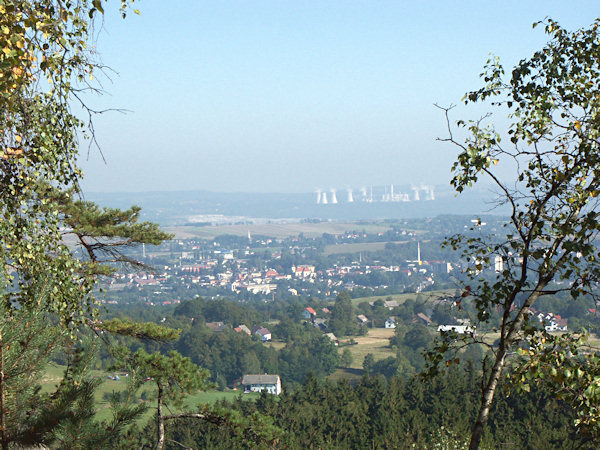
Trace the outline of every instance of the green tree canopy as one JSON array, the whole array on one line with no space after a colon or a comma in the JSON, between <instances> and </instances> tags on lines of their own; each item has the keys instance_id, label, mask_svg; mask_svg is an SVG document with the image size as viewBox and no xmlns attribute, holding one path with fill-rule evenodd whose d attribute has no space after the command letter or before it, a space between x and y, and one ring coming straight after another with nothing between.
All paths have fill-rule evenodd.
<instances>
[{"instance_id":1,"label":"green tree canopy","mask_svg":"<svg viewBox=\"0 0 600 450\"><path fill-rule=\"evenodd\" d=\"M510 209L510 220L501 236L488 235L477 223L468 236L460 235L448 239L446 245L461 252L467 265L460 301L473 303L477 310L478 321L488 322L493 311L500 310L500 336L491 367L486 374L480 409L472 434L471 448L478 448L500 378L509 355L525 339L534 350L526 356L535 359L554 344L527 321L531 308L540 297L565 291L574 299L583 295L594 296L600 276L600 257L595 238L600 228L596 199L600 191L600 42L599 19L587 28L569 32L551 19L534 25L542 25L550 41L531 57L520 61L507 76L498 58L490 58L482 76L486 86L465 95L465 104L484 102L493 110L509 116L505 130L487 124L492 114L477 120L456 122L457 131L448 120L450 136L444 140L455 144L459 151L453 170L452 184L458 193L483 179L494 184L499 196L498 203ZM474 335L464 335L460 339L448 332L438 343L437 350L429 354L432 371L454 362L457 347L480 340ZM497 255L504 261L504 268L490 277L485 276L485 269L492 268ZM582 395L597 406L600 390L589 388ZM591 371L582 383L594 386L600 379ZM596 407L581 410L582 415L599 416ZM580 424L597 425L597 420L580 420ZM542 373L533 371L533 379L541 380ZM514 179L505 179L509 171L514 171ZM553 365L559 366L562 358L558 355ZM454 136L464 132L464 141Z\"/></svg>"}]
</instances>

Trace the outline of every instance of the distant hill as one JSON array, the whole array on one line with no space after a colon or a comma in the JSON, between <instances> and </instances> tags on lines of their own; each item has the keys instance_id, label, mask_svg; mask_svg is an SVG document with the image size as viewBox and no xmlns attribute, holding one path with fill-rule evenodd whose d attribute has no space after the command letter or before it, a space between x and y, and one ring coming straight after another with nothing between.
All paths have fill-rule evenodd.
<instances>
[{"instance_id":1,"label":"distant hill","mask_svg":"<svg viewBox=\"0 0 600 450\"><path fill-rule=\"evenodd\" d=\"M492 199L494 195L488 190L468 191L456 197L449 187L436 187L435 200L427 200L403 202L386 202L380 201L366 202L358 200L351 203L341 200L336 204L317 204L317 193L220 193L205 191L172 191L113 193L87 193L85 198L106 206L125 208L135 204L143 207L143 219L154 221L162 225L180 225L188 223L216 222L227 223L241 222L248 219L262 220L300 220L304 219L335 220L364 220L432 217L444 214L505 214L507 209L493 209Z\"/></svg>"}]
</instances>

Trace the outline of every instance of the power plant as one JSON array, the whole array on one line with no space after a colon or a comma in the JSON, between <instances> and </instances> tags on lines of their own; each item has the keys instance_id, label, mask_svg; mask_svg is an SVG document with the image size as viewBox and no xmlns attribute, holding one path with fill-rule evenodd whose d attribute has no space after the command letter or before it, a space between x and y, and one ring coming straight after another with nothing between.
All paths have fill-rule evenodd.
<instances>
[{"instance_id":1,"label":"power plant","mask_svg":"<svg viewBox=\"0 0 600 450\"><path fill-rule=\"evenodd\" d=\"M331 193L331 202L332 204L336 204L338 203L336 194L336 190L332 188L330 191Z\"/></svg>"},{"instance_id":2,"label":"power plant","mask_svg":"<svg viewBox=\"0 0 600 450\"><path fill-rule=\"evenodd\" d=\"M353 203L354 201L353 196L353 192L351 188L348 188L347 191L347 202L349 203Z\"/></svg>"},{"instance_id":3,"label":"power plant","mask_svg":"<svg viewBox=\"0 0 600 450\"><path fill-rule=\"evenodd\" d=\"M398 188L398 185L388 184L390 185L362 187L358 189L358 194L355 198L353 188L346 188L346 199L342 199L342 203L367 202L365 203L380 202L386 203L391 202L410 202L431 201L435 200L435 190L433 185L417 185L405 186L403 190ZM338 204L337 191L334 187L328 190L316 189L317 199L317 204ZM327 193L329 190L330 195L328 199Z\"/></svg>"}]
</instances>

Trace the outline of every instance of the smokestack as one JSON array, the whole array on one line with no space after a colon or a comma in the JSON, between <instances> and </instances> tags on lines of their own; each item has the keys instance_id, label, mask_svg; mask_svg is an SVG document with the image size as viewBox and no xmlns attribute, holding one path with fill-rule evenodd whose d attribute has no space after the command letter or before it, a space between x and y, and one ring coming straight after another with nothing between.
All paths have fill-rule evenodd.
<instances>
[{"instance_id":1,"label":"smokestack","mask_svg":"<svg viewBox=\"0 0 600 450\"><path fill-rule=\"evenodd\" d=\"M322 194L322 198L321 203L324 204L328 204L328 202L326 192L323 192Z\"/></svg>"},{"instance_id":2,"label":"smokestack","mask_svg":"<svg viewBox=\"0 0 600 450\"><path fill-rule=\"evenodd\" d=\"M348 189L347 190L347 199L348 203L352 203L354 202L352 189L350 188Z\"/></svg>"},{"instance_id":3,"label":"smokestack","mask_svg":"<svg viewBox=\"0 0 600 450\"><path fill-rule=\"evenodd\" d=\"M320 204L321 202L321 193L322 193L321 189L317 189L316 194L317 192L317 204Z\"/></svg>"}]
</instances>

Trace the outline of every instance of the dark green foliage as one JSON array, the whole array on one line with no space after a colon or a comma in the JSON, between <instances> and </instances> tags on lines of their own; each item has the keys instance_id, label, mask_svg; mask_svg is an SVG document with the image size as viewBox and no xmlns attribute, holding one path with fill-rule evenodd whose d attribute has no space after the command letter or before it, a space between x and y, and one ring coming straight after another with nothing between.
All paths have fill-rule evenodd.
<instances>
[{"instance_id":1,"label":"dark green foliage","mask_svg":"<svg viewBox=\"0 0 600 450\"><path fill-rule=\"evenodd\" d=\"M128 320L116 319L105 320L94 324L96 329L123 336L127 336L139 339L147 339L156 341L177 340L182 330L176 330L155 324L151 322L135 322Z\"/></svg>"},{"instance_id":2,"label":"dark green foliage","mask_svg":"<svg viewBox=\"0 0 600 450\"><path fill-rule=\"evenodd\" d=\"M425 367L425 363L424 352L429 349L434 341L434 333L432 329L420 324L409 324L411 325L398 324L395 330L395 334L390 340L390 345L397 350L399 373L412 373L420 371Z\"/></svg>"},{"instance_id":3,"label":"dark green foliage","mask_svg":"<svg viewBox=\"0 0 600 450\"><path fill-rule=\"evenodd\" d=\"M326 336L321 335L319 336L312 336L289 343L279 352L279 374L286 383L303 383L309 374L321 378L331 374L340 363L340 356L337 349L332 341Z\"/></svg>"},{"instance_id":4,"label":"dark green foliage","mask_svg":"<svg viewBox=\"0 0 600 450\"><path fill-rule=\"evenodd\" d=\"M49 416L47 412L54 409L50 397L40 392L39 383L44 373L46 365L52 354L64 341L66 333L57 327L48 324L48 318L45 312L45 299L48 294L48 284L35 285L38 298L37 306L29 308L13 309L0 301L0 399L4 414L2 418L4 429L0 430L2 444L7 446L10 442L26 445L40 441L46 435L55 431L58 423L54 417Z\"/></svg>"},{"instance_id":5,"label":"dark green foliage","mask_svg":"<svg viewBox=\"0 0 600 450\"><path fill-rule=\"evenodd\" d=\"M253 337L227 329L221 332L213 332L199 322L185 328L175 348L183 355L189 356L194 363L209 370L212 376L212 381L225 380L225 384L230 386L245 374L252 373L261 373L280 374L285 385L303 382L308 373L313 373L320 377L330 375L340 363L340 357L337 349L328 337L309 324L304 325L286 321L274 330L289 331L285 347L278 351Z\"/></svg>"},{"instance_id":6,"label":"dark green foliage","mask_svg":"<svg viewBox=\"0 0 600 450\"><path fill-rule=\"evenodd\" d=\"M376 362L371 362L367 365L367 357L363 365L365 371L369 374L383 375L384 377L389 378L396 376L401 374L399 364L398 358L394 357L390 357L382 359ZM402 372L403 376L406 372Z\"/></svg>"},{"instance_id":7,"label":"dark green foliage","mask_svg":"<svg viewBox=\"0 0 600 450\"><path fill-rule=\"evenodd\" d=\"M174 317L183 317L204 322L223 322L234 327L244 324L249 327L261 321L262 317L251 307L247 306L243 306L238 303L226 299L206 300L198 296L197 298L183 302L175 308Z\"/></svg>"},{"instance_id":8,"label":"dark green foliage","mask_svg":"<svg viewBox=\"0 0 600 450\"><path fill-rule=\"evenodd\" d=\"M351 351L347 348L345 348L342 352L340 362L343 368L344 367L350 367L352 364L354 359Z\"/></svg>"},{"instance_id":9,"label":"dark green foliage","mask_svg":"<svg viewBox=\"0 0 600 450\"><path fill-rule=\"evenodd\" d=\"M474 365L455 366L444 376L424 382L417 378L405 381L395 376L386 381L383 377L363 378L355 387L344 381L333 383L320 381L314 377L308 377L305 383L293 393L286 392L277 398L265 394L256 402L239 399L231 403L223 402L224 406L235 409L244 417L250 417L257 412L272 419L275 426L282 430L277 448L413 448L459 448L467 443L471 424L477 413L480 393L478 387L480 377L474 370ZM574 417L565 406L540 389L529 393L500 397L491 414L490 427L484 438L485 449L510 444L511 448L531 448L535 449L556 448L593 448L574 433L573 423ZM178 427L177 436L185 441L185 445L195 448L245 448L235 442L236 436L225 429L204 424L201 433L195 429L185 432L185 426Z\"/></svg>"},{"instance_id":10,"label":"dark green foliage","mask_svg":"<svg viewBox=\"0 0 600 450\"><path fill-rule=\"evenodd\" d=\"M306 336L319 336L323 334L309 322L299 322L290 318L285 318L272 328L274 336L286 342L290 342L301 339Z\"/></svg>"},{"instance_id":11,"label":"dark green foliage","mask_svg":"<svg viewBox=\"0 0 600 450\"><path fill-rule=\"evenodd\" d=\"M157 224L150 222L144 222L138 223L141 207L133 206L127 210L101 207L92 202L81 200L75 200L78 193L75 189L64 191L57 190L47 185L45 189L49 202L59 209L63 223L73 234L89 259L87 263L88 269L94 274L110 275L120 265L124 265L147 269L152 269L125 253L143 243L157 245L173 236L160 230Z\"/></svg>"},{"instance_id":12,"label":"dark green foliage","mask_svg":"<svg viewBox=\"0 0 600 450\"><path fill-rule=\"evenodd\" d=\"M277 448L283 431L273 425L273 418L259 413L253 408L244 407L245 402L235 402L239 408L232 408L226 403L208 409L203 407L198 408L198 413L204 416L203 420L184 417L170 420L165 437L165 449L193 448L212 449L262 449ZM131 444L134 448L154 449L154 443L144 437L156 434L156 424L150 421L141 434L134 435Z\"/></svg>"},{"instance_id":13,"label":"dark green foliage","mask_svg":"<svg viewBox=\"0 0 600 450\"><path fill-rule=\"evenodd\" d=\"M337 295L334 306L331 309L331 318L329 323L329 327L334 334L339 337L359 334L359 326L356 318L356 314L353 309L350 295L345 291Z\"/></svg>"},{"instance_id":14,"label":"dark green foliage","mask_svg":"<svg viewBox=\"0 0 600 450\"><path fill-rule=\"evenodd\" d=\"M209 370L212 375L212 380L217 382L217 377L224 377L227 385L232 385L234 381L242 377L246 368L259 369L256 373L278 373L278 357L276 351L244 333L238 333L230 329L216 333L199 323L184 330L180 339L176 344L176 349L182 354L191 358L192 362Z\"/></svg>"},{"instance_id":15,"label":"dark green foliage","mask_svg":"<svg viewBox=\"0 0 600 450\"><path fill-rule=\"evenodd\" d=\"M97 406L95 399L95 391L104 380L97 377L89 377L88 369L94 359L96 342L91 347L85 350L81 347L74 350L70 358L64 377L57 390L51 397L50 408L42 409L42 416L47 421L56 421L57 427L47 437L47 441L57 448L66 449L93 448L105 448L138 419L147 409L147 405L138 403L131 390L109 396L109 401L111 416L109 420L101 421L96 418Z\"/></svg>"},{"instance_id":16,"label":"dark green foliage","mask_svg":"<svg viewBox=\"0 0 600 450\"><path fill-rule=\"evenodd\" d=\"M375 362L374 357L372 353L369 353L365 355L363 362L363 369L365 373L370 374L373 368Z\"/></svg>"}]
</instances>

